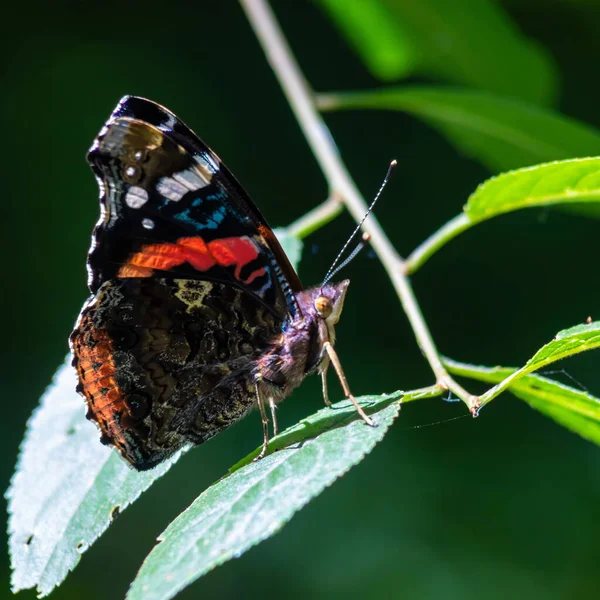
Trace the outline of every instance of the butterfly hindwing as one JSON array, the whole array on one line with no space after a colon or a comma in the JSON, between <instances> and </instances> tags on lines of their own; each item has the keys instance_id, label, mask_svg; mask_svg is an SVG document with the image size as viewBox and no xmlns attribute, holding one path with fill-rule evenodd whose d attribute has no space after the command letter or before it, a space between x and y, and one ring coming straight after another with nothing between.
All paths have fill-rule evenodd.
<instances>
[{"instance_id":1,"label":"butterfly hindwing","mask_svg":"<svg viewBox=\"0 0 600 600\"><path fill-rule=\"evenodd\" d=\"M79 377L79 390L86 398L89 418L99 425L103 442L115 446L124 458L138 470L152 468L184 445L202 443L244 416L256 402L253 372L255 362L281 330L281 323L256 297L230 285L186 279L166 279L154 277L113 279L104 283L96 295L83 310L71 340L75 366Z\"/></svg>"}]
</instances>

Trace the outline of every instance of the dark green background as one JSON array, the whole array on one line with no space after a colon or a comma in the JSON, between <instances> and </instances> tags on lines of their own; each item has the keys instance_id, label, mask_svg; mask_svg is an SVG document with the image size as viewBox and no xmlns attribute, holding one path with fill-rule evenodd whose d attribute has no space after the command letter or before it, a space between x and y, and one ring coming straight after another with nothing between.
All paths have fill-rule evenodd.
<instances>
[{"instance_id":1,"label":"dark green background","mask_svg":"<svg viewBox=\"0 0 600 600\"><path fill-rule=\"evenodd\" d=\"M285 225L325 199L326 185L236 1L17 4L4 12L1 50L2 304L2 392L1 479L7 487L26 420L67 350L67 337L86 294L84 263L91 229L98 213L96 184L84 160L86 148L122 94L144 95L171 108L222 156L273 225ZM477 421L467 418L419 427L465 415L462 404L432 400L407 406L386 439L369 458L296 516L281 534L213 572L182 594L180 598L341 598L552 599L597 597L600 580L600 449L567 432L507 394L488 406ZM558 330L583 321L589 315L599 319L598 222L556 212L536 211L504 216L476 227L443 250L414 279L415 288L440 350L458 360L519 366ZM374 193L391 158L398 158L399 167L377 210L377 216L403 255L456 213L475 186L490 174L457 152L430 129L405 115L355 112L334 114L326 118L353 176L367 197ZM187 456L117 521L52 597L102 599L120 598L162 528L231 465L260 442L259 416L253 416ZM429 385L433 381L381 265L365 254L345 270L352 283L340 327L338 349L355 393L374 393ZM592 2L531 2L505 4L523 31L546 45L562 72L561 110L598 127L600 17ZM319 90L367 88L377 85L315 5L291 0L275 2L275 9L310 82ZM300 273L306 285L319 281L354 224L346 214L308 239ZM279 411L284 426L321 407L319 381L308 381ZM560 365L596 394L600 394L597 352ZM0 597L9 597L8 559L3 554Z\"/></svg>"}]
</instances>

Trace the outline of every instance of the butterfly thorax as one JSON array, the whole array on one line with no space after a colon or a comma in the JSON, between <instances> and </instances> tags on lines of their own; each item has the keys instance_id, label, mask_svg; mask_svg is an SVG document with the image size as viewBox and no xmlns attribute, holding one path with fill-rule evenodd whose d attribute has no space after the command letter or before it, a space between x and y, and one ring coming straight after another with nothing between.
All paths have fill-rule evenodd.
<instances>
[{"instance_id":1,"label":"butterfly thorax","mask_svg":"<svg viewBox=\"0 0 600 600\"><path fill-rule=\"evenodd\" d=\"M312 288L296 293L296 298L300 311L298 318L284 324L282 331L273 341L272 349L260 356L256 363L256 380L261 383L265 392L277 402L286 398L306 377L319 369L326 359L324 348L324 342L335 343L335 325L339 320L349 281L346 280L340 283Z\"/></svg>"}]
</instances>

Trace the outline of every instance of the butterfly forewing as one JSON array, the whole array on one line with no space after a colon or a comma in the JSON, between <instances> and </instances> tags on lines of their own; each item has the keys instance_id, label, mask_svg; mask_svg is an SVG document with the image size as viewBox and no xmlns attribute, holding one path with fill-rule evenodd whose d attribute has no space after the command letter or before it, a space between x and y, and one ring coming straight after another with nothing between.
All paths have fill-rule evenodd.
<instances>
[{"instance_id":1,"label":"butterfly forewing","mask_svg":"<svg viewBox=\"0 0 600 600\"><path fill-rule=\"evenodd\" d=\"M166 270L172 276L229 283L258 296L265 305L282 316L296 316L298 310L294 294L302 288L294 269L259 211L223 163L189 128L163 107L142 98L126 97L119 104L93 144L88 159L98 180L101 192L102 216L95 230L89 257L89 282L92 293L96 292L103 282L115 278L152 276Z\"/></svg>"}]
</instances>

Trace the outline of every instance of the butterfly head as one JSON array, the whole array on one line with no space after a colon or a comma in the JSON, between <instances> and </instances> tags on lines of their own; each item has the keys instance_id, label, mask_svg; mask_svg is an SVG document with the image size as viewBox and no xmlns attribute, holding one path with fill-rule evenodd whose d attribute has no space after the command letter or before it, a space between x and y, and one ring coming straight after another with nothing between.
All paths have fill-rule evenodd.
<instances>
[{"instance_id":1,"label":"butterfly head","mask_svg":"<svg viewBox=\"0 0 600 600\"><path fill-rule=\"evenodd\" d=\"M348 279L336 284L327 284L314 290L313 295L313 306L319 318L325 321L330 328L338 323L342 310L348 286L350 282Z\"/></svg>"},{"instance_id":2,"label":"butterfly head","mask_svg":"<svg viewBox=\"0 0 600 600\"><path fill-rule=\"evenodd\" d=\"M296 297L305 319L314 322L321 322L325 325L327 330L332 331L334 326L338 323L343 307L346 294L350 281L345 280L338 283L329 283L302 291Z\"/></svg>"},{"instance_id":3,"label":"butterfly head","mask_svg":"<svg viewBox=\"0 0 600 600\"><path fill-rule=\"evenodd\" d=\"M296 298L302 311L302 319L288 331L288 335L293 336L299 335L304 336L310 330L311 334L307 362L307 367L303 374L311 373L318 367L323 357L323 344L328 341L333 345L335 344L335 326L339 321L350 280L345 280L338 283L329 283L302 291L297 294Z\"/></svg>"}]
</instances>

